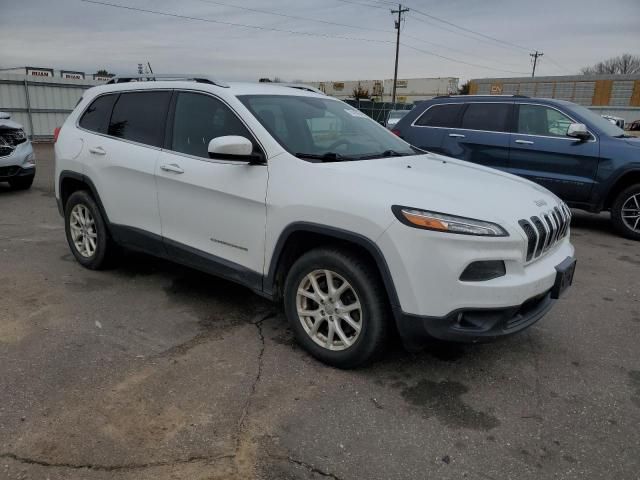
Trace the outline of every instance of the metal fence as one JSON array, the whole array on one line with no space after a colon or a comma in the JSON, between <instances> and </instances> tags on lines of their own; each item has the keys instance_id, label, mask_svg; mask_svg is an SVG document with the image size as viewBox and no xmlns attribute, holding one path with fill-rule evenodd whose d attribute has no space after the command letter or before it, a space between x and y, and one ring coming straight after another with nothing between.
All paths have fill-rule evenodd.
<instances>
[{"instance_id":1,"label":"metal fence","mask_svg":"<svg viewBox=\"0 0 640 480\"><path fill-rule=\"evenodd\" d=\"M71 112L86 89L104 83L99 81L87 80L70 80L59 78L35 78L24 75L0 74L0 111L10 113L13 120L22 124L26 132L33 141L45 141L53 139L53 132L56 127L61 126L66 118Z\"/></svg>"},{"instance_id":2,"label":"metal fence","mask_svg":"<svg viewBox=\"0 0 640 480\"><path fill-rule=\"evenodd\" d=\"M361 111L379 123L385 124L390 111L395 110L409 110L413 108L413 104L398 103L394 104L390 102L375 102L368 100L345 100L345 102Z\"/></svg>"}]
</instances>

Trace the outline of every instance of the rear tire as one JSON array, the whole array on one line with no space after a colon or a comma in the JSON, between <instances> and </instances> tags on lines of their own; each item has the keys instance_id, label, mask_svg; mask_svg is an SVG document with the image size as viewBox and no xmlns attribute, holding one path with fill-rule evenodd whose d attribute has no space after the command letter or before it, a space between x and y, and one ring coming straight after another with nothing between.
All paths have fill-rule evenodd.
<instances>
[{"instance_id":1,"label":"rear tire","mask_svg":"<svg viewBox=\"0 0 640 480\"><path fill-rule=\"evenodd\" d=\"M614 227L621 235L634 240L640 241L640 183L629 187L619 193L614 202L611 209L611 216Z\"/></svg>"},{"instance_id":2,"label":"rear tire","mask_svg":"<svg viewBox=\"0 0 640 480\"><path fill-rule=\"evenodd\" d=\"M307 252L296 261L288 272L284 288L284 298L285 312L298 341L312 356L329 365L345 369L359 367L371 362L382 354L386 346L389 330L389 309L386 293L377 270L370 262L356 253L336 248L319 248Z\"/></svg>"},{"instance_id":3,"label":"rear tire","mask_svg":"<svg viewBox=\"0 0 640 480\"><path fill-rule=\"evenodd\" d=\"M12 189L17 190L26 190L31 187L34 180L34 174L29 176L25 176L15 177L8 180L8 182Z\"/></svg>"},{"instance_id":4,"label":"rear tire","mask_svg":"<svg viewBox=\"0 0 640 480\"><path fill-rule=\"evenodd\" d=\"M81 190L73 193L66 202L65 209L65 230L68 243L73 254L78 262L86 268L94 270L104 269L110 266L115 256L116 247L107 230L105 222L95 201L89 193Z\"/></svg>"}]
</instances>

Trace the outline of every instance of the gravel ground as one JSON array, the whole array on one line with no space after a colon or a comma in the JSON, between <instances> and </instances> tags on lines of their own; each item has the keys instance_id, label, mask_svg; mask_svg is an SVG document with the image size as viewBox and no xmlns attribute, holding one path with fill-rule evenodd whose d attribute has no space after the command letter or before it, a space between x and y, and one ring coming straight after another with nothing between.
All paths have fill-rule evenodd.
<instances>
[{"instance_id":1,"label":"gravel ground","mask_svg":"<svg viewBox=\"0 0 640 480\"><path fill-rule=\"evenodd\" d=\"M607 217L575 212L572 237L577 249L578 265L574 286L547 317L522 334L486 346L434 345L422 354L409 354L396 346L376 365L356 371L339 371L315 362L296 345L279 308L233 284L147 256L130 254L113 271L95 272L82 269L70 255L53 193L53 167L51 147L40 146L37 181L29 192L13 192L0 183L0 281L3 286L0 308L0 478L15 479L330 479L640 479L640 245L612 234Z\"/></svg>"}]
</instances>

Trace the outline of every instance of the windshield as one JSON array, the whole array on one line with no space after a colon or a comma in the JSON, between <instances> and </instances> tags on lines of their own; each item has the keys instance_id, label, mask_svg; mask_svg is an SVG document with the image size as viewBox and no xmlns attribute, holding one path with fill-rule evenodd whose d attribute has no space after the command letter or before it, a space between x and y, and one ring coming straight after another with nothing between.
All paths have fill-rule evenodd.
<instances>
[{"instance_id":1,"label":"windshield","mask_svg":"<svg viewBox=\"0 0 640 480\"><path fill-rule=\"evenodd\" d=\"M417 154L410 146L358 110L343 102L334 99L303 96L269 95L246 95L238 97L243 103L278 142L289 152L301 158L329 161L352 160Z\"/></svg>"},{"instance_id":2,"label":"windshield","mask_svg":"<svg viewBox=\"0 0 640 480\"><path fill-rule=\"evenodd\" d=\"M614 137L619 136L624 136L625 132L620 128L606 119L592 111L580 105L572 105L571 109L583 117L588 122L594 125L606 135Z\"/></svg>"}]
</instances>

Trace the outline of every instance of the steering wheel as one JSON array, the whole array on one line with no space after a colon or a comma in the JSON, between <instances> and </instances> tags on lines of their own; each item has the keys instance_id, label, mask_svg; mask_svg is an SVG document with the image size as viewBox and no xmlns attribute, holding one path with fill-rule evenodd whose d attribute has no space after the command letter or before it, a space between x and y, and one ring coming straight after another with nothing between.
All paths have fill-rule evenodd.
<instances>
[{"instance_id":1,"label":"steering wheel","mask_svg":"<svg viewBox=\"0 0 640 480\"><path fill-rule=\"evenodd\" d=\"M339 146L343 145L347 146L352 144L353 143L348 140L343 138L334 142L328 147L328 151L333 151L339 147Z\"/></svg>"}]
</instances>

